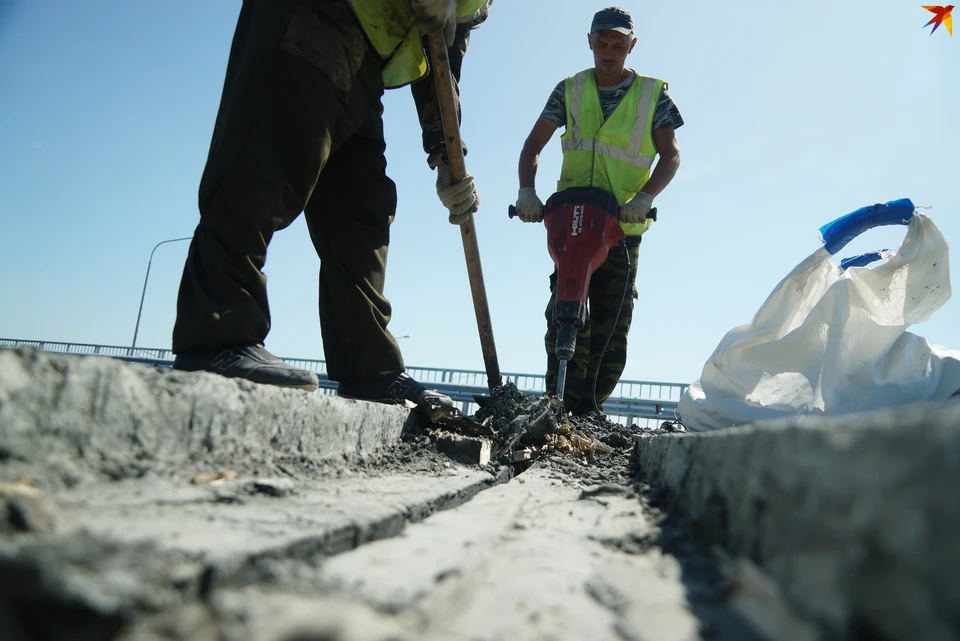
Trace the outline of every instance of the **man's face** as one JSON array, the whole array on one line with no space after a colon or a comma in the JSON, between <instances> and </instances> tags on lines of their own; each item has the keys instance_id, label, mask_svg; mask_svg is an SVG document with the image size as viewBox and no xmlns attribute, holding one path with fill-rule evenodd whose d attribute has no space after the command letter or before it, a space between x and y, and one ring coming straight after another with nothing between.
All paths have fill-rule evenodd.
<instances>
[{"instance_id":1,"label":"man's face","mask_svg":"<svg viewBox=\"0 0 960 641\"><path fill-rule=\"evenodd\" d=\"M616 31L604 30L588 35L588 41L594 56L596 70L600 74L606 76L620 76L624 68L626 58L636 44L637 40L632 34L623 34Z\"/></svg>"}]
</instances>

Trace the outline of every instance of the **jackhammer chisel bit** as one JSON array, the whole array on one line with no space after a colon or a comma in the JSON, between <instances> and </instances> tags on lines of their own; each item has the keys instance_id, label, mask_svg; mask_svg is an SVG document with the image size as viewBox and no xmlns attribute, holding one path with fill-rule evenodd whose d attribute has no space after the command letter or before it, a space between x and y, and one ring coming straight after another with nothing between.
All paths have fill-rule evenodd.
<instances>
[{"instance_id":1,"label":"jackhammer chisel bit","mask_svg":"<svg viewBox=\"0 0 960 641\"><path fill-rule=\"evenodd\" d=\"M562 402L563 399L566 381L566 376L568 364L574 355L577 334L580 326L573 320L567 319L557 322L557 337L555 347L555 354L559 361L556 395Z\"/></svg>"},{"instance_id":2,"label":"jackhammer chisel bit","mask_svg":"<svg viewBox=\"0 0 960 641\"><path fill-rule=\"evenodd\" d=\"M556 391L556 395L559 400L562 401L566 382L566 374L568 362L566 359L561 359L559 362L558 375L558 379Z\"/></svg>"}]
</instances>

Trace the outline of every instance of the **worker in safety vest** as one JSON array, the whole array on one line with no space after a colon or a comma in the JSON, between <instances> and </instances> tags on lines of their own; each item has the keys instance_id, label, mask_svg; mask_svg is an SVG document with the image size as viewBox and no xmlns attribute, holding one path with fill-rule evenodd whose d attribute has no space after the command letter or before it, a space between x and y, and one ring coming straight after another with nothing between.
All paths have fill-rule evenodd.
<instances>
[{"instance_id":1,"label":"worker in safety vest","mask_svg":"<svg viewBox=\"0 0 960 641\"><path fill-rule=\"evenodd\" d=\"M319 315L328 374L343 396L386 402L452 401L426 389L407 374L397 342L387 328L392 308L383 294L390 226L398 204L395 183L387 176L381 99L385 89L412 84L430 167L437 169L437 191L452 223L460 224L480 203L472 176L451 185L434 82L424 53L425 35L444 33L454 77L458 77L470 30L485 21L490 0L244 0L228 61L222 96L199 192L200 217L182 275L173 334L174 369L203 370L262 383L311 390L319 385L315 372L296 368L270 354L262 345L271 325L263 267L273 233L288 226L303 212L319 261Z\"/></svg>"},{"instance_id":2,"label":"worker in safety vest","mask_svg":"<svg viewBox=\"0 0 960 641\"><path fill-rule=\"evenodd\" d=\"M627 57L637 43L631 14L619 7L610 7L595 13L587 42L593 53L595 65L558 83L523 146L519 162L519 191L516 209L523 222L542 222L545 208L534 187L539 155L558 127L566 127L561 139L563 158L558 190L574 187L598 187L614 194L621 207L620 220L627 237L629 264L624 253L614 249L592 277L589 290L589 316L577 335L575 356L568 366L564 401L566 409L578 415L594 411L593 384L596 376L596 408L614 391L626 364L627 339L637 292L635 284L640 241L650 222L647 217L655 197L669 184L679 167L680 157L675 131L684 122L663 81L642 75L624 65ZM545 339L547 357L546 390L556 388L559 363L555 355L556 331L552 321L556 294L556 271L550 279L551 297L546 312L548 328ZM628 278L628 295L624 297L624 278ZM610 343L604 353L604 346L610 336Z\"/></svg>"}]
</instances>

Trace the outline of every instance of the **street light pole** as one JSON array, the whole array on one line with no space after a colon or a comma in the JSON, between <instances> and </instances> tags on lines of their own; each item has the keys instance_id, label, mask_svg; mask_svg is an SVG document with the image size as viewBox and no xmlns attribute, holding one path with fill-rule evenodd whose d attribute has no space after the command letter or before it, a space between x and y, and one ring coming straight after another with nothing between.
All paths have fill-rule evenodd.
<instances>
[{"instance_id":1,"label":"street light pole","mask_svg":"<svg viewBox=\"0 0 960 641\"><path fill-rule=\"evenodd\" d=\"M135 349L138 332L145 296L150 270L154 253L162 244L188 240L192 240L192 237L184 237L182 238L170 239L159 242L153 249L151 252L147 267L139 309L132 343L129 355L132 355L133 349Z\"/></svg>"}]
</instances>

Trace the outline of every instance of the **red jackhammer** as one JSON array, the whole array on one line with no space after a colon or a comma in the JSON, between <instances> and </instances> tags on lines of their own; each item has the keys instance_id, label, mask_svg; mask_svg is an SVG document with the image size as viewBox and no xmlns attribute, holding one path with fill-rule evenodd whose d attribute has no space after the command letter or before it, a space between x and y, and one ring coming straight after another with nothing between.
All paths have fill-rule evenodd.
<instances>
[{"instance_id":1,"label":"red jackhammer","mask_svg":"<svg viewBox=\"0 0 960 641\"><path fill-rule=\"evenodd\" d=\"M544 221L548 234L548 250L557 268L556 301L553 318L557 331L555 351L559 366L556 396L562 401L565 387L567 366L575 351L577 334L586 322L587 300L591 276L607 258L610 249L621 243L625 248L625 234L618 222L620 208L615 196L601 189L590 187L574 187L557 192L548 199L544 207ZM650 219L656 221L657 212L655 207L646 215ZM508 211L511 218L517 214L512 205ZM594 374L594 387L596 384L597 370Z\"/></svg>"}]
</instances>

